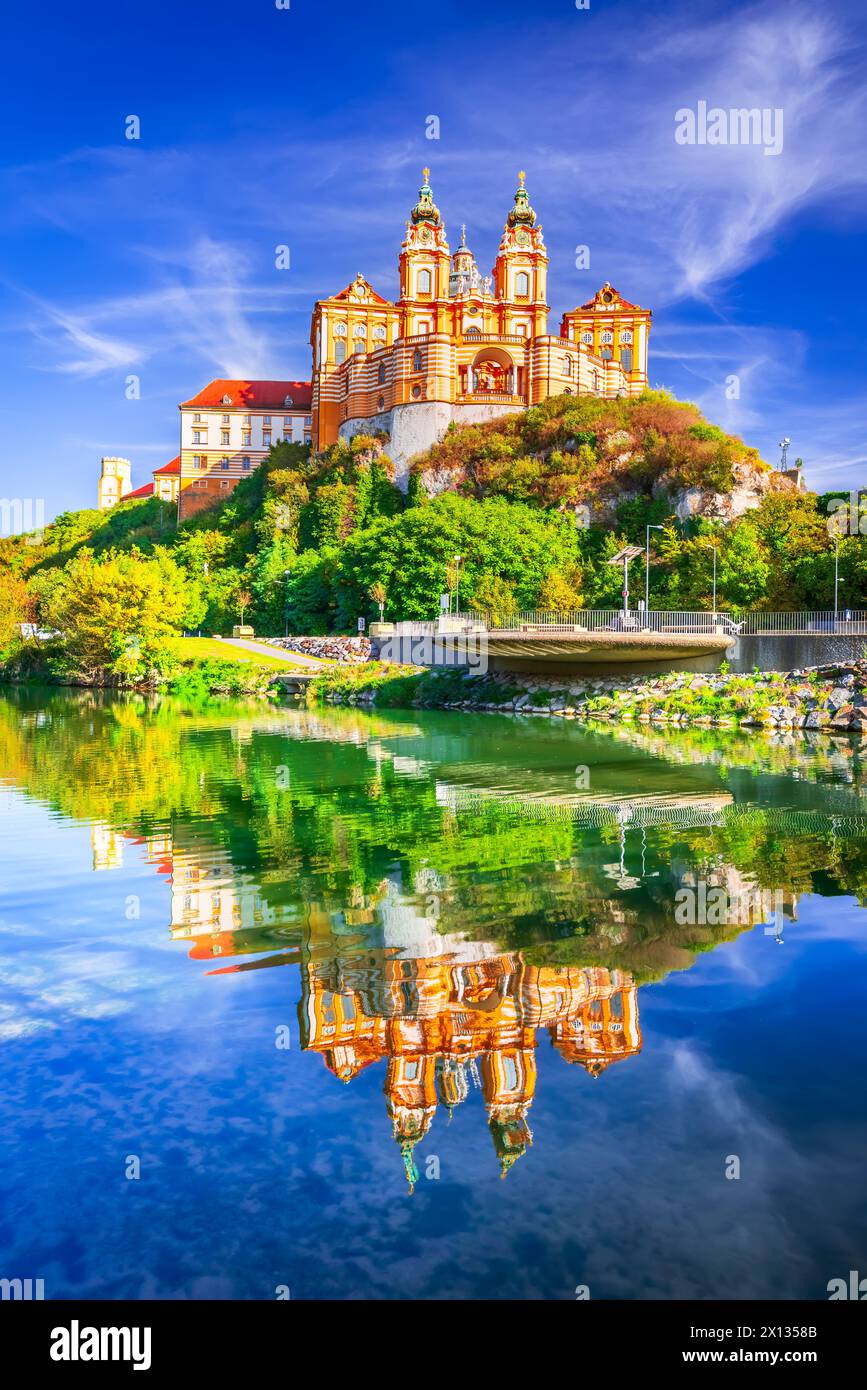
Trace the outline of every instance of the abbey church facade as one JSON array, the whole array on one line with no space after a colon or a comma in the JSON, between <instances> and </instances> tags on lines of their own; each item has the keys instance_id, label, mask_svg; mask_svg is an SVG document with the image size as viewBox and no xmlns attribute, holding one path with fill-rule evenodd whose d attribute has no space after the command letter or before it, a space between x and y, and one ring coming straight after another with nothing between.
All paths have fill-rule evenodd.
<instances>
[{"instance_id":1,"label":"abbey church facade","mask_svg":"<svg viewBox=\"0 0 867 1390\"><path fill-rule=\"evenodd\" d=\"M453 254L425 170L418 200L408 220L399 260L400 293L396 303L383 298L361 274L339 294L316 302L312 319L312 442L315 450L356 434L383 432L389 436L387 451L401 478L411 457L440 439L450 424L471 424L525 409L549 397L568 393L609 398L638 395L647 385L647 354L651 312L624 299L607 282L588 302L563 315L558 336L548 333L547 250L521 174L505 224L492 275L482 277L464 231Z\"/></svg>"}]
</instances>

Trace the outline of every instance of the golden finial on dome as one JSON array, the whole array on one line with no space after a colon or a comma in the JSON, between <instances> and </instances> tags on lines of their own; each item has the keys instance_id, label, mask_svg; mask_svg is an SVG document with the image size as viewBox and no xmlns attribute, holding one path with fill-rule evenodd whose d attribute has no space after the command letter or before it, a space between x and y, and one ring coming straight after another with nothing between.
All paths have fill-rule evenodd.
<instances>
[{"instance_id":1,"label":"golden finial on dome","mask_svg":"<svg viewBox=\"0 0 867 1390\"><path fill-rule=\"evenodd\" d=\"M423 174L423 180L426 184L429 180L430 174L430 169L426 167L422 170Z\"/></svg>"},{"instance_id":2,"label":"golden finial on dome","mask_svg":"<svg viewBox=\"0 0 867 1390\"><path fill-rule=\"evenodd\" d=\"M521 187L524 187L525 183L526 175L525 171L521 170L518 174L519 182Z\"/></svg>"}]
</instances>

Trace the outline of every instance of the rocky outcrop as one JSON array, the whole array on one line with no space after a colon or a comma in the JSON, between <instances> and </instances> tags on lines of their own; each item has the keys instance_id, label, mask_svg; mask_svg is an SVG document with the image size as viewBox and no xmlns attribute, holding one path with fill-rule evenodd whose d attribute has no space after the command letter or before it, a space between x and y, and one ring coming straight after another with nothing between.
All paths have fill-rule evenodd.
<instances>
[{"instance_id":1,"label":"rocky outcrop","mask_svg":"<svg viewBox=\"0 0 867 1390\"><path fill-rule=\"evenodd\" d=\"M724 493L698 487L682 489L672 495L675 513L681 522L698 515L713 519L733 521L759 505L764 497L771 491L797 491L797 483L786 474L758 468L753 463L742 461L733 465L733 485L731 491ZM654 491L658 494L665 491L664 484Z\"/></svg>"}]
</instances>

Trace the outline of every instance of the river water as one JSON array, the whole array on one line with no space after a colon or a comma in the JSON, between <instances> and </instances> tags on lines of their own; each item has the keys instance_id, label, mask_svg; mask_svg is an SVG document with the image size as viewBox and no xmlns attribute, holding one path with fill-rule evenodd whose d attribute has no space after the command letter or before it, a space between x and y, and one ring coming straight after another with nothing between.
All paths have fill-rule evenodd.
<instances>
[{"instance_id":1,"label":"river water","mask_svg":"<svg viewBox=\"0 0 867 1390\"><path fill-rule=\"evenodd\" d=\"M865 761L855 738L587 727L561 720L478 714L282 709L214 701L202 706L85 691L6 691L0 708L0 1278L43 1278L46 1298L826 1298L829 1280L867 1269L865 1184L867 1014Z\"/></svg>"}]
</instances>

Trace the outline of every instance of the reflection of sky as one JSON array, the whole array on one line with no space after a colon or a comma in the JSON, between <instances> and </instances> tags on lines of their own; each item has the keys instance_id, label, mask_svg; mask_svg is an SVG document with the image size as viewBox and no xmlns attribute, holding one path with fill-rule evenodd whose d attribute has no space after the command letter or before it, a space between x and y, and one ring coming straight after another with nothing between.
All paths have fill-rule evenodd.
<instances>
[{"instance_id":1,"label":"reflection of sky","mask_svg":"<svg viewBox=\"0 0 867 1390\"><path fill-rule=\"evenodd\" d=\"M822 1297L829 1279L867 1262L861 1159L867 1139L861 1069L865 1043L863 914L851 900L803 899L782 947L758 928L639 993L644 1052L594 1079L564 1064L539 1034L537 1095L529 1115L535 1143L501 1183L480 1097L474 1091L449 1125L440 1111L417 1157L439 1157L440 1180L421 1179L410 1200L382 1095L383 1066L372 1067L346 1087L327 1074L320 1058L298 1052L298 974L293 967L214 977L167 936L169 897L165 883L130 845L122 869L93 874L88 827L69 824L13 793L0 795L0 840L5 870L0 886L0 1005L5 1083L0 1109L0 1275L44 1277L48 1295L270 1298L277 1284L289 1284L294 1297L569 1297L585 1282L595 1297ZM142 1157L141 1181L124 1180L129 1154ZM741 1159L740 1181L723 1177L728 1154ZM140 920L123 916L129 894L141 896ZM292 1049L275 1048L275 1029L289 1024Z\"/></svg>"}]
</instances>

